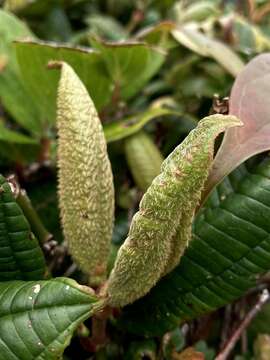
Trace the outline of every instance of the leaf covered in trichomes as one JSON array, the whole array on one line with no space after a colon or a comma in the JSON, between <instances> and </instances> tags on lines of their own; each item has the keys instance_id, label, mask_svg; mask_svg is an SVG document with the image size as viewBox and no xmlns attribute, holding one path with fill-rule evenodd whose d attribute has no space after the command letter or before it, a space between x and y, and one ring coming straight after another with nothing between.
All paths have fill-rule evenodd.
<instances>
[{"instance_id":1,"label":"leaf covered in trichomes","mask_svg":"<svg viewBox=\"0 0 270 360\"><path fill-rule=\"evenodd\" d=\"M58 106L57 121L59 138L58 147L59 189L59 197L63 230L72 256L84 272L90 275L90 280L92 284L100 281L106 270L106 266L109 253L109 247L112 233L114 212L114 191L111 167L107 152L106 143L101 124L94 105L84 86L71 67L65 63L61 63L62 69L58 92Z\"/></svg>"},{"instance_id":2,"label":"leaf covered in trichomes","mask_svg":"<svg viewBox=\"0 0 270 360\"><path fill-rule=\"evenodd\" d=\"M109 303L114 306L123 306L130 303L146 294L164 274L172 270L178 263L191 237L191 224L194 212L199 202L202 190L212 164L214 148L214 141L218 134L233 126L238 126L242 124L235 116L213 115L203 119L196 128L187 137L167 158L161 166L161 174L156 177L141 200L139 210L133 218L127 239L121 247L118 254L115 265L108 282L107 293Z\"/></svg>"}]
</instances>

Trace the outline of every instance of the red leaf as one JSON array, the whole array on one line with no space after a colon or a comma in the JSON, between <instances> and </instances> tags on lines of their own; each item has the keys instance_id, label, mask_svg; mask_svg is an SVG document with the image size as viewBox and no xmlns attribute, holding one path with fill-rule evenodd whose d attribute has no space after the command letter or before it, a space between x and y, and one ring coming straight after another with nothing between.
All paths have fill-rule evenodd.
<instances>
[{"instance_id":1,"label":"red leaf","mask_svg":"<svg viewBox=\"0 0 270 360\"><path fill-rule=\"evenodd\" d=\"M203 198L204 200L211 191L222 179L243 162L252 156L270 149L270 57L270 53L266 53L258 56L248 63L237 77L232 89L230 99L230 114L237 116L245 126L230 128L226 133L216 156L213 167L207 182Z\"/></svg>"}]
</instances>

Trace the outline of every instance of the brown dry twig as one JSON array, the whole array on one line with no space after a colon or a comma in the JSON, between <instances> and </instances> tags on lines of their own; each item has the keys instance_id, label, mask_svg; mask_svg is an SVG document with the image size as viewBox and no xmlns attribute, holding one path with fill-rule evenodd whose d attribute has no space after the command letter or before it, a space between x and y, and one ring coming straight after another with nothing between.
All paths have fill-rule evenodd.
<instances>
[{"instance_id":1,"label":"brown dry twig","mask_svg":"<svg viewBox=\"0 0 270 360\"><path fill-rule=\"evenodd\" d=\"M255 304L245 316L231 336L226 343L221 351L214 360L226 360L238 341L243 333L250 323L262 308L270 299L270 295L268 290L264 289Z\"/></svg>"}]
</instances>

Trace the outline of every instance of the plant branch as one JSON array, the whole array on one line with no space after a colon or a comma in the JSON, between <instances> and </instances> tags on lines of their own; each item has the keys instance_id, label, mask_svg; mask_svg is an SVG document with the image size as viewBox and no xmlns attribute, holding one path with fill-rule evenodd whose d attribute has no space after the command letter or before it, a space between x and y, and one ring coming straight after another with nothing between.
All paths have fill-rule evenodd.
<instances>
[{"instance_id":1,"label":"plant branch","mask_svg":"<svg viewBox=\"0 0 270 360\"><path fill-rule=\"evenodd\" d=\"M234 332L228 340L224 347L214 360L226 360L240 338L242 334L254 318L262 308L264 304L266 304L270 299L270 295L268 290L264 289L255 304L246 315Z\"/></svg>"},{"instance_id":2,"label":"plant branch","mask_svg":"<svg viewBox=\"0 0 270 360\"><path fill-rule=\"evenodd\" d=\"M41 244L43 244L48 241L52 239L52 234L50 234L44 226L42 222L37 213L33 207L31 202L25 190L24 189L20 189L19 193L16 200L22 209L30 224L33 232L36 236Z\"/></svg>"},{"instance_id":3,"label":"plant branch","mask_svg":"<svg viewBox=\"0 0 270 360\"><path fill-rule=\"evenodd\" d=\"M53 237L44 226L39 216L33 206L25 190L21 188L13 175L8 178L8 181L12 189L12 191L15 197L17 202L21 208L30 225L33 232L42 246L47 242L53 239Z\"/></svg>"}]
</instances>

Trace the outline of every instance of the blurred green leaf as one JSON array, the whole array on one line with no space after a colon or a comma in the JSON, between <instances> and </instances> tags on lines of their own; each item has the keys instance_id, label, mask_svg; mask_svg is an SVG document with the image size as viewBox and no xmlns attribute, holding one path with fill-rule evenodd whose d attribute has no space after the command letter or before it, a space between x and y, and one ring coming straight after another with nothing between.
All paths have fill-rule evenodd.
<instances>
[{"instance_id":1,"label":"blurred green leaf","mask_svg":"<svg viewBox=\"0 0 270 360\"><path fill-rule=\"evenodd\" d=\"M117 41L125 39L128 37L128 34L124 27L112 17L108 16L106 16L103 14L93 14L86 18L86 21L90 28L90 33L92 33L102 38L104 38L108 40Z\"/></svg>"},{"instance_id":2,"label":"blurred green leaf","mask_svg":"<svg viewBox=\"0 0 270 360\"><path fill-rule=\"evenodd\" d=\"M239 74L242 69L244 64L240 57L235 53L227 46L218 40L212 39L199 31L197 27L192 24L179 27L171 32L176 40L182 45L197 53L202 56L210 57L214 59L223 67L234 77Z\"/></svg>"},{"instance_id":3,"label":"blurred green leaf","mask_svg":"<svg viewBox=\"0 0 270 360\"><path fill-rule=\"evenodd\" d=\"M28 136L22 134L18 132L8 129L3 123L0 118L0 141L13 143L22 144L37 144L37 141L34 139Z\"/></svg>"},{"instance_id":4,"label":"blurred green leaf","mask_svg":"<svg viewBox=\"0 0 270 360\"><path fill-rule=\"evenodd\" d=\"M243 17L234 14L232 24L233 28L233 32L235 40L234 42L234 46L245 54L249 55L259 53L266 51L270 49L270 40L260 29L260 28L254 25L249 22Z\"/></svg>"},{"instance_id":5,"label":"blurred green leaf","mask_svg":"<svg viewBox=\"0 0 270 360\"><path fill-rule=\"evenodd\" d=\"M15 164L15 163L21 166L26 165L27 165L32 162L36 161L40 152L40 146L37 144L25 144L27 143L22 144L13 142L1 141L0 139L0 159L6 164L4 165L10 164L8 165Z\"/></svg>"},{"instance_id":6,"label":"blurred green leaf","mask_svg":"<svg viewBox=\"0 0 270 360\"><path fill-rule=\"evenodd\" d=\"M53 236L56 241L61 242L63 238L62 230L60 224L60 217L58 204L57 193L57 188L56 179L47 179L46 182L42 180L31 184L27 188L27 192L35 209L40 217L44 225Z\"/></svg>"},{"instance_id":7,"label":"blurred green leaf","mask_svg":"<svg viewBox=\"0 0 270 360\"><path fill-rule=\"evenodd\" d=\"M134 180L139 189L145 192L151 184L155 177L159 175L161 171L161 166L164 159L159 149L150 136L144 131L141 131L126 139L124 145L126 159L130 170Z\"/></svg>"},{"instance_id":8,"label":"blurred green leaf","mask_svg":"<svg viewBox=\"0 0 270 360\"><path fill-rule=\"evenodd\" d=\"M5 281L18 279L21 280L39 280L44 278L46 271L45 259L37 240L31 232L30 226L21 209L17 203L11 191L10 185L6 181L4 177L0 176L0 203L1 207L0 216L0 226L1 230L0 239L0 248L1 252L0 265L0 281Z\"/></svg>"},{"instance_id":9,"label":"blurred green leaf","mask_svg":"<svg viewBox=\"0 0 270 360\"><path fill-rule=\"evenodd\" d=\"M176 24L172 22L168 21L164 21L162 22L161 22L156 25L150 27L144 28L136 34L136 39L147 42L147 44L154 46L159 46L166 49L169 49L176 46L176 42L172 36L170 32L176 28Z\"/></svg>"},{"instance_id":10,"label":"blurred green leaf","mask_svg":"<svg viewBox=\"0 0 270 360\"><path fill-rule=\"evenodd\" d=\"M110 123L104 125L104 131L106 139L108 143L122 139L127 137L137 132L144 127L147 123L156 118L165 115L175 114L176 112L172 110L160 107L151 108L143 112L136 115L133 115L120 121Z\"/></svg>"},{"instance_id":11,"label":"blurred green leaf","mask_svg":"<svg viewBox=\"0 0 270 360\"><path fill-rule=\"evenodd\" d=\"M219 16L220 10L218 7L218 3L213 3L213 1L208 1L205 0L201 1L197 1L193 3L188 4L188 6L184 6L184 2L179 1L174 5L173 11L174 17L178 23L183 23L193 21L200 22L204 20L208 20L212 17L217 17L218 14Z\"/></svg>"},{"instance_id":12,"label":"blurred green leaf","mask_svg":"<svg viewBox=\"0 0 270 360\"><path fill-rule=\"evenodd\" d=\"M42 38L49 39L55 41L67 41L71 38L73 33L70 22L65 11L62 7L55 5L48 14L44 22L41 23L38 29L42 36Z\"/></svg>"},{"instance_id":13,"label":"blurred green leaf","mask_svg":"<svg viewBox=\"0 0 270 360\"><path fill-rule=\"evenodd\" d=\"M13 40L26 37L33 37L32 33L23 22L22 22L13 15L0 9L0 36L1 40L0 45L0 61L2 58L2 69L0 69L0 98L2 103L6 109L22 127L37 135L40 135L42 130L42 120L37 110L36 103L24 86L16 59L16 55L13 48L12 43Z\"/></svg>"},{"instance_id":14,"label":"blurred green leaf","mask_svg":"<svg viewBox=\"0 0 270 360\"><path fill-rule=\"evenodd\" d=\"M65 2L62 0L45 0L47 1L41 0L5 0L5 8L10 11L26 16L36 16L43 15L50 11L55 5L60 4Z\"/></svg>"},{"instance_id":15,"label":"blurred green leaf","mask_svg":"<svg viewBox=\"0 0 270 360\"><path fill-rule=\"evenodd\" d=\"M91 38L91 45L101 52L102 59L106 65L106 71L113 84L114 92L121 99L128 99L137 94L158 71L164 62L165 61L166 53L160 49L154 48L142 42L134 41L115 43L104 42L96 38Z\"/></svg>"}]
</instances>

